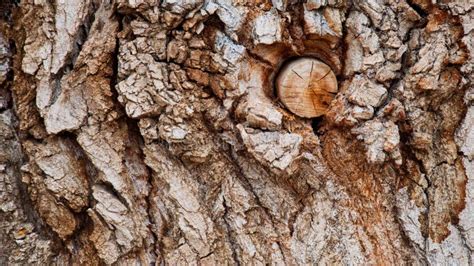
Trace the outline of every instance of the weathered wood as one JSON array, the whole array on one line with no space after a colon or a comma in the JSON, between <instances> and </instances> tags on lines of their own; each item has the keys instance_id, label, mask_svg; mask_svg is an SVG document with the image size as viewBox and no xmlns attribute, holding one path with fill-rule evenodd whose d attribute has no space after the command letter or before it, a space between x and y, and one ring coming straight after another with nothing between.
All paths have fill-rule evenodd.
<instances>
[{"instance_id":1,"label":"weathered wood","mask_svg":"<svg viewBox=\"0 0 474 266\"><path fill-rule=\"evenodd\" d=\"M0 265L351 265L469 265L473 263L474 237L474 6L471 1L388 0L293 0L0 0Z\"/></svg>"},{"instance_id":2,"label":"weathered wood","mask_svg":"<svg viewBox=\"0 0 474 266\"><path fill-rule=\"evenodd\" d=\"M326 113L332 100L337 92L337 80L335 74L329 66L319 60L312 58L299 58L286 64L278 75L276 85L279 98L289 110L299 116L309 118L318 117Z\"/></svg>"}]
</instances>

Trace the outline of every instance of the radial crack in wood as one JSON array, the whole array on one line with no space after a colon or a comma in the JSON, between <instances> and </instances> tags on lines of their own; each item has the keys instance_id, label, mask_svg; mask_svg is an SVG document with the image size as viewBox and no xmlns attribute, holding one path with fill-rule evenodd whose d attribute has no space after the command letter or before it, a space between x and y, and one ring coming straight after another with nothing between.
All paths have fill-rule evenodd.
<instances>
[{"instance_id":1,"label":"radial crack in wood","mask_svg":"<svg viewBox=\"0 0 474 266\"><path fill-rule=\"evenodd\" d=\"M276 87L279 98L282 102L290 111L299 116L307 118L319 117L325 114L331 102L338 90L336 75L328 65L317 59L309 57L303 57L292 61L285 65L277 76Z\"/></svg>"}]
</instances>

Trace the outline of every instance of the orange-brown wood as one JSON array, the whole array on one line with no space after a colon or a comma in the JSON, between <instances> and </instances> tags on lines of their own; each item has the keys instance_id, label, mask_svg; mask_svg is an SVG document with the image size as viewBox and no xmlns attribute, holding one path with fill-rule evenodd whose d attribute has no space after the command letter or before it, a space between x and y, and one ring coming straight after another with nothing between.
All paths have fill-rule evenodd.
<instances>
[{"instance_id":1,"label":"orange-brown wood","mask_svg":"<svg viewBox=\"0 0 474 266\"><path fill-rule=\"evenodd\" d=\"M317 59L308 57L303 57L290 62L282 68L278 76L276 82L276 87L279 98L282 102L290 111L299 116L307 118L317 117L325 114L330 104L338 90L336 76L329 66Z\"/></svg>"}]
</instances>

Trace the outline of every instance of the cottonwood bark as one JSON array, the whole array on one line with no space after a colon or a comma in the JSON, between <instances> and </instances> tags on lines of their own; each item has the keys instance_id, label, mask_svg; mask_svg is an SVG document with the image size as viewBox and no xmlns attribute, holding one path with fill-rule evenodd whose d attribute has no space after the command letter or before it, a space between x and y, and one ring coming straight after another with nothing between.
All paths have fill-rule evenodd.
<instances>
[{"instance_id":1,"label":"cottonwood bark","mask_svg":"<svg viewBox=\"0 0 474 266\"><path fill-rule=\"evenodd\" d=\"M398 264L471 265L474 245L474 4L469 1L388 0L352 1L328 0L30 0L1 0L0 12L0 264L223 265L231 264L254 265L361 264ZM330 66L336 76L338 89L324 115L313 119L299 117L288 110L275 93L275 80L284 64L298 57L314 57Z\"/></svg>"}]
</instances>

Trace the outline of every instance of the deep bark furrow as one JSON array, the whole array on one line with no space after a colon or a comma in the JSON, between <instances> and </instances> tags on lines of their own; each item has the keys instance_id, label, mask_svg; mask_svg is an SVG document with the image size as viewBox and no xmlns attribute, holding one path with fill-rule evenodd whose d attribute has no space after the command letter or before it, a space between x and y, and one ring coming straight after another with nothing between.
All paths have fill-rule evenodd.
<instances>
[{"instance_id":1,"label":"deep bark furrow","mask_svg":"<svg viewBox=\"0 0 474 266\"><path fill-rule=\"evenodd\" d=\"M230 0L156 1L152 0L18 1L0 2L0 264L197 264L201 265L252 264L448 264L471 265L474 247L474 88L474 5L465 1L385 0L363 1L319 0L297 1L278 0L238 1ZM301 57L312 62L311 69L285 73L283 67ZM285 97L281 97L275 80L284 74ZM316 68L309 57L317 59L329 72ZM327 78L328 73L337 78L337 83Z\"/></svg>"}]
</instances>

